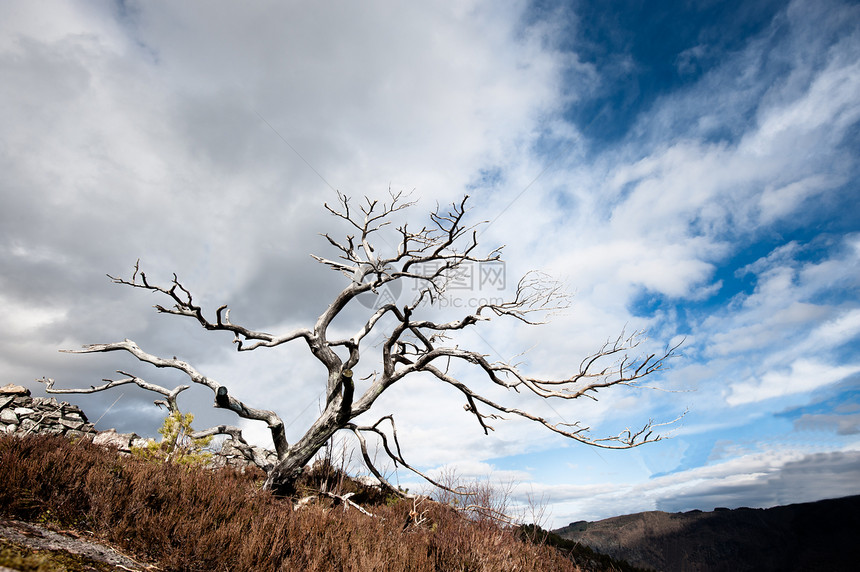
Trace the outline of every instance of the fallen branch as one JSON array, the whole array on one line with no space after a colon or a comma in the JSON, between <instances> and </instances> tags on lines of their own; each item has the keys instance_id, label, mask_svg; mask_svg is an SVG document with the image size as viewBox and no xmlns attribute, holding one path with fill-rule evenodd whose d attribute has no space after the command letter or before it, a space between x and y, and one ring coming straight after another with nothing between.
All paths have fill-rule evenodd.
<instances>
[{"instance_id":1,"label":"fallen branch","mask_svg":"<svg viewBox=\"0 0 860 572\"><path fill-rule=\"evenodd\" d=\"M327 496L334 499L339 500L343 502L345 506L349 505L355 508L364 514L372 517L376 517L374 515L350 499L355 493L350 492L343 495L339 495L328 491L320 491L320 494Z\"/></svg>"}]
</instances>

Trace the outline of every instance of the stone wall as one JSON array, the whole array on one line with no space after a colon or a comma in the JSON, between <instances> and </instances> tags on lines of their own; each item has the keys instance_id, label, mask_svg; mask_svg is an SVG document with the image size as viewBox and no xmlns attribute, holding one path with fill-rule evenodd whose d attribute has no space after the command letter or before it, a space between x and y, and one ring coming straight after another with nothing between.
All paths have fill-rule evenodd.
<instances>
[{"instance_id":1,"label":"stone wall","mask_svg":"<svg viewBox=\"0 0 860 572\"><path fill-rule=\"evenodd\" d=\"M31 397L29 389L15 385L8 385L0 388L0 432L22 435L36 433L64 435L71 438L94 436L98 433L81 409L66 402L58 402L55 398Z\"/></svg>"},{"instance_id":2,"label":"stone wall","mask_svg":"<svg viewBox=\"0 0 860 572\"><path fill-rule=\"evenodd\" d=\"M29 434L48 434L63 435L72 439L85 438L92 439L95 444L116 447L120 452L130 453L132 447L144 447L149 440L141 438L136 433L118 433L113 429L98 432L80 408L54 398L32 397L29 390L21 386L9 384L0 388L0 433L22 436ZM250 464L229 438L223 443L220 451L213 454L210 464L215 467L227 466L243 469ZM278 458L273 451L253 447L255 456L264 458L273 465Z\"/></svg>"}]
</instances>

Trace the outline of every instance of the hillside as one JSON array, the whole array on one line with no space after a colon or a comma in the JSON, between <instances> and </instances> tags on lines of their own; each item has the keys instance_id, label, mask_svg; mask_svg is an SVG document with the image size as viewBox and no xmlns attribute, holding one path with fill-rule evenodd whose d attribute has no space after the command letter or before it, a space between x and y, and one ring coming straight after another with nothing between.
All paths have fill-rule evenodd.
<instances>
[{"instance_id":1,"label":"hillside","mask_svg":"<svg viewBox=\"0 0 860 572\"><path fill-rule=\"evenodd\" d=\"M548 570L637 572L631 566L531 526L501 526L497 520L463 512L427 498L401 501L324 463L309 466L300 484L304 498L294 505L290 500L276 498L259 489L261 473L240 460L229 447L224 447L201 466L180 466L130 454L136 443L146 443L135 435L96 430L79 408L52 398L32 397L24 387L9 385L0 388L0 572L10 569L26 571L143 570L147 561L163 570L420 570Z\"/></svg>"},{"instance_id":2,"label":"hillside","mask_svg":"<svg viewBox=\"0 0 860 572\"><path fill-rule=\"evenodd\" d=\"M693 511L684 513L647 512L611 518L595 522L578 522L554 531L562 537L581 543L597 551L629 562L634 565L667 572L711 572L755 570L759 572L776 571L826 571L857 570L860 557L860 495L845 498L762 509L718 509L712 512Z\"/></svg>"},{"instance_id":3,"label":"hillside","mask_svg":"<svg viewBox=\"0 0 860 572\"><path fill-rule=\"evenodd\" d=\"M214 570L249 571L274 570L372 570L575 571L582 570L556 549L523 540L515 527L500 527L496 521L468 518L450 506L424 499L404 500L376 493L375 500L365 491L342 490L366 508L366 513L323 495L302 506L260 489L258 476L225 468L215 470L172 463L154 463L99 446L84 438L74 442L61 436L31 435L24 437L0 435L0 520L9 528L38 536L45 534L18 523L33 523L120 550L125 556L165 571L208 572ZM299 486L318 491L322 479L334 485L339 477L324 466L309 472ZM5 542L0 543L0 566L7 566L24 558L12 553L8 562L4 554L21 550L19 544L7 550ZM356 484L342 479L344 487ZM39 568L44 571L69 568Z\"/></svg>"},{"instance_id":4,"label":"hillside","mask_svg":"<svg viewBox=\"0 0 860 572\"><path fill-rule=\"evenodd\" d=\"M854 570L860 557L860 496L766 509L745 509L682 513L646 512L589 523L577 522L549 534L533 527L499 527L496 522L471 520L448 506L426 501L420 506L390 498L343 475L308 472L307 489L330 490L319 478L335 484L372 512L364 515L321 494L317 503L294 512L291 504L261 492L252 472L245 475L226 468L216 470L159 464L117 453L128 449L134 436L119 436L114 432L94 432L82 411L63 402L9 393L0 396L5 436L0 436L0 525L0 537L11 538L2 530L25 531L25 536L48 538L47 531L27 532L29 525L11 519L46 525L73 535L80 533L168 570L208 570L226 562L232 570L285 569L365 569L368 564L394 569L435 570L632 570L636 567L670 571L775 570ZM6 545L0 538L0 567L11 564ZM417 509L420 522L410 520Z\"/></svg>"}]
</instances>

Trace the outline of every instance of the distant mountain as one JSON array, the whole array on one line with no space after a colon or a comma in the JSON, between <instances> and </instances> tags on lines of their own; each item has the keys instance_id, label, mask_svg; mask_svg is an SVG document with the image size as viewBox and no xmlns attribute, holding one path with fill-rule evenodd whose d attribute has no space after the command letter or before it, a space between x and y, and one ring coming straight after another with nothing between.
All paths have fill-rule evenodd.
<instances>
[{"instance_id":1,"label":"distant mountain","mask_svg":"<svg viewBox=\"0 0 860 572\"><path fill-rule=\"evenodd\" d=\"M625 560L634 566L666 572L815 571L860 571L860 495L843 498L763 509L716 509L712 512L692 511L684 513L647 512L590 522L580 521L554 531L561 537L581 543L597 552Z\"/></svg>"}]
</instances>

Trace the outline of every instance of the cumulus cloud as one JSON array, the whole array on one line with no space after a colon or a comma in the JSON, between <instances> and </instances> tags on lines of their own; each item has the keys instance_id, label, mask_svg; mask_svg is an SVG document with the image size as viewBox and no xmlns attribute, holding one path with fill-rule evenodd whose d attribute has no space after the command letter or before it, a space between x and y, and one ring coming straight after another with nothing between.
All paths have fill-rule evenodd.
<instances>
[{"instance_id":1,"label":"cumulus cloud","mask_svg":"<svg viewBox=\"0 0 860 572\"><path fill-rule=\"evenodd\" d=\"M804 359L800 359L789 365L788 370L779 370L766 373L758 380L749 380L731 385L726 400L729 405L739 405L804 392L814 391L824 386L832 384L846 378L860 370L860 365L841 366L835 367L823 362Z\"/></svg>"},{"instance_id":2,"label":"cumulus cloud","mask_svg":"<svg viewBox=\"0 0 860 572\"><path fill-rule=\"evenodd\" d=\"M4 298L20 318L6 343L19 344L28 335L31 366L13 373L19 382L41 376L60 342L81 343L131 337L152 351L165 351L208 362L223 360L224 353L175 322L167 322L145 309L153 302L108 283L103 274L124 275L138 257L149 278L166 283L175 271L205 308L230 302L234 319L253 327L279 327L292 319L309 321L326 306L337 285L307 255L326 246L316 233L338 227L320 206L334 195L330 185L350 193L380 195L388 188L418 188L425 205L457 195L482 162L501 162L532 137L540 118L558 106L558 76L564 65L545 44L540 24L525 28L518 19L523 7L515 3L491 8L481 3L435 6L339 6L303 8L275 5L251 7L156 4L82 5L57 1L51 9L17 3L2 25L2 92L4 195L0 257ZM258 376L260 391L272 391L274 370ZM9 345L3 355L21 355Z\"/></svg>"}]
</instances>

